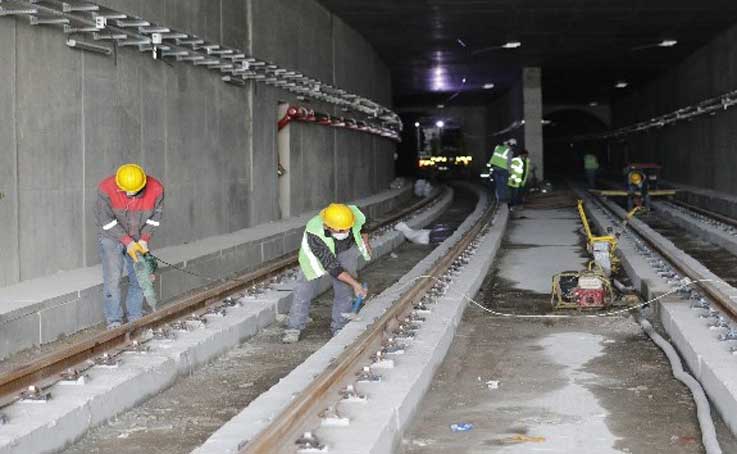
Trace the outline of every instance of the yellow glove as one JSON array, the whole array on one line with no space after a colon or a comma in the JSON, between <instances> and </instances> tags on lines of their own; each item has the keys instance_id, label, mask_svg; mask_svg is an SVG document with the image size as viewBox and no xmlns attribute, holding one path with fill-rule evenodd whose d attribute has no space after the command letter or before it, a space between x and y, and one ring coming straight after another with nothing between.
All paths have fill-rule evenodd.
<instances>
[{"instance_id":1,"label":"yellow glove","mask_svg":"<svg viewBox=\"0 0 737 454\"><path fill-rule=\"evenodd\" d=\"M138 242L133 241L127 245L127 253L133 260L136 264L138 261L138 254L145 254L145 251Z\"/></svg>"},{"instance_id":2,"label":"yellow glove","mask_svg":"<svg viewBox=\"0 0 737 454\"><path fill-rule=\"evenodd\" d=\"M139 246L143 249L142 254L144 254L144 255L150 252L149 250L147 241L143 240L139 240L138 242Z\"/></svg>"}]
</instances>

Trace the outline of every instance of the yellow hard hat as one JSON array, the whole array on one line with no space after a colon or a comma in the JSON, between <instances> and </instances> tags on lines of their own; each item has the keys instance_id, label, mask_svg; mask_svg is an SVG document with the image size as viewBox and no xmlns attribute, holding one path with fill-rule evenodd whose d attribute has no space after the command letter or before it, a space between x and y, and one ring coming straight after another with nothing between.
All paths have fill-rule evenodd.
<instances>
[{"instance_id":1,"label":"yellow hard hat","mask_svg":"<svg viewBox=\"0 0 737 454\"><path fill-rule=\"evenodd\" d=\"M147 182L147 178L143 168L136 164L125 164L120 166L116 173L116 183L119 188L125 192L134 193L138 192L144 188Z\"/></svg>"},{"instance_id":2,"label":"yellow hard hat","mask_svg":"<svg viewBox=\"0 0 737 454\"><path fill-rule=\"evenodd\" d=\"M320 215L322 218L325 225L331 229L338 231L347 230L353 227L355 223L355 217L351 209L347 205L342 204L333 203L321 211Z\"/></svg>"},{"instance_id":3,"label":"yellow hard hat","mask_svg":"<svg viewBox=\"0 0 737 454\"><path fill-rule=\"evenodd\" d=\"M637 185L641 184L642 180L642 176L640 173L636 172L632 172L630 175L630 182L635 185Z\"/></svg>"}]
</instances>

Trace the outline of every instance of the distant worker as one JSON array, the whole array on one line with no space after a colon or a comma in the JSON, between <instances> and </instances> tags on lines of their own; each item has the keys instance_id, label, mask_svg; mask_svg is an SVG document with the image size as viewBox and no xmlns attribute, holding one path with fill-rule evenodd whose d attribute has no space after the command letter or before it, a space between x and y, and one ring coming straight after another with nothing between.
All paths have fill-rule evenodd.
<instances>
[{"instance_id":1,"label":"distant worker","mask_svg":"<svg viewBox=\"0 0 737 454\"><path fill-rule=\"evenodd\" d=\"M528 178L530 162L528 158L529 152L526 149L516 152L511 162L509 179L508 184L511 194L511 198L510 209L518 209L522 204L523 193Z\"/></svg>"},{"instance_id":2,"label":"distant worker","mask_svg":"<svg viewBox=\"0 0 737 454\"><path fill-rule=\"evenodd\" d=\"M132 322L142 317L143 292L136 276L134 265L141 257L149 252L149 243L155 230L160 224L163 212L164 188L158 180L145 174L143 168L135 164L125 164L118 169L115 175L105 178L98 186L96 209L96 222L98 229L98 250L102 264L104 302L104 310L109 330L115 328L123 324L123 311L121 307L120 281L124 271L127 272L129 282L125 307L127 322Z\"/></svg>"},{"instance_id":3,"label":"distant worker","mask_svg":"<svg viewBox=\"0 0 737 454\"><path fill-rule=\"evenodd\" d=\"M626 182L628 195L627 202L628 211L630 211L636 206L640 206L644 203L645 207L649 210L651 209L651 205L649 191L649 184L647 176L641 169L633 166L628 166L625 168Z\"/></svg>"},{"instance_id":4,"label":"distant worker","mask_svg":"<svg viewBox=\"0 0 737 454\"><path fill-rule=\"evenodd\" d=\"M596 154L588 152L584 156L584 167L585 173L589 188L596 188L596 180L599 169L599 163Z\"/></svg>"},{"instance_id":5,"label":"distant worker","mask_svg":"<svg viewBox=\"0 0 737 454\"><path fill-rule=\"evenodd\" d=\"M496 197L499 203L510 203L510 196L508 188L508 181L510 173L510 167L513 156L513 149L517 144L516 139L512 138L501 144L496 146L488 165L491 169L492 177L495 183L495 189Z\"/></svg>"},{"instance_id":6,"label":"distant worker","mask_svg":"<svg viewBox=\"0 0 737 454\"><path fill-rule=\"evenodd\" d=\"M371 259L371 250L367 234L361 232L366 220L365 216L356 206L332 203L307 223L299 252L300 275L298 280L288 318L288 327L282 339L284 343L296 343L307 322L311 301L319 293L319 277L326 275L330 276L334 293L331 329L333 336L349 321L346 315L351 313L354 295L366 298L367 290L356 278L358 253L367 261Z\"/></svg>"}]
</instances>

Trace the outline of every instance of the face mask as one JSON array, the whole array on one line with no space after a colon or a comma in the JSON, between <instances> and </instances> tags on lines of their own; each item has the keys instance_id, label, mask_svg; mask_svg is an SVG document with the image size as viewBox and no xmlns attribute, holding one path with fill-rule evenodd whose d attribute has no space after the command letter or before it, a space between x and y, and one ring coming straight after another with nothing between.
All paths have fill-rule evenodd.
<instances>
[{"instance_id":1,"label":"face mask","mask_svg":"<svg viewBox=\"0 0 737 454\"><path fill-rule=\"evenodd\" d=\"M335 239L341 241L347 239L349 236L349 232L335 233L337 232L331 232L331 236Z\"/></svg>"}]
</instances>

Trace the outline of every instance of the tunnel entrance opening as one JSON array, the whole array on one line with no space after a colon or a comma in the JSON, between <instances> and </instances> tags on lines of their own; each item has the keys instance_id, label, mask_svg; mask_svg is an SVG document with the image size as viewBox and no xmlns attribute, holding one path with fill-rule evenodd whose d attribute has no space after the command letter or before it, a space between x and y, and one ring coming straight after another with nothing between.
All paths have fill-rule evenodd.
<instances>
[{"instance_id":1,"label":"tunnel entrance opening","mask_svg":"<svg viewBox=\"0 0 737 454\"><path fill-rule=\"evenodd\" d=\"M602 141L573 141L573 136L602 132L608 129L606 124L589 112L575 109L565 109L550 114L545 118L550 122L544 126L543 136L545 153L544 158L545 175L548 180L559 182L572 179L583 179L583 157L587 152L596 154L602 169L607 167L608 161L607 144Z\"/></svg>"}]
</instances>

